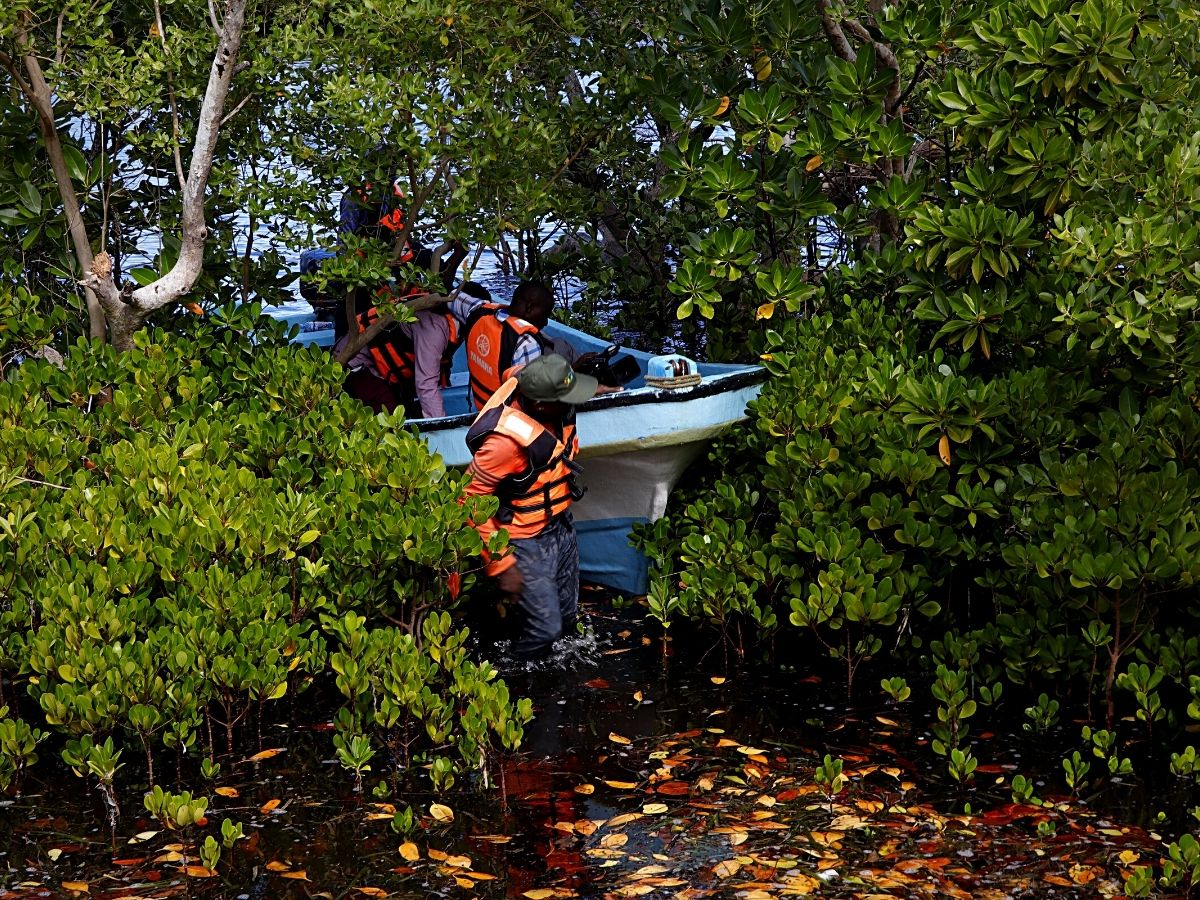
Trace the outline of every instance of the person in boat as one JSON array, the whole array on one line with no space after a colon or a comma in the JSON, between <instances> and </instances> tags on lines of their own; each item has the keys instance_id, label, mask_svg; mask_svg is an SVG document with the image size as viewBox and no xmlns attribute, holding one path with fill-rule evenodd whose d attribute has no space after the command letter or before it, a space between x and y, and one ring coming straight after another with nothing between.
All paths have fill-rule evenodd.
<instances>
[{"instance_id":1,"label":"person in boat","mask_svg":"<svg viewBox=\"0 0 1200 900\"><path fill-rule=\"evenodd\" d=\"M377 412L391 412L403 405L407 418L432 418L445 416L445 409L441 389L448 385L452 358L462 340L465 317L476 304L490 301L490 294L480 285L466 281L450 302L415 312L415 322L394 322L383 329L347 363L348 374L343 386L346 392ZM375 323L379 316L378 307L372 306L357 317L360 334ZM333 348L336 354L350 338L345 334ZM444 283L453 277L451 273L443 276Z\"/></svg>"},{"instance_id":2,"label":"person in boat","mask_svg":"<svg viewBox=\"0 0 1200 900\"><path fill-rule=\"evenodd\" d=\"M539 281L523 281L516 289L508 306L482 301L464 310L465 342L470 383L470 396L476 409L482 409L515 368L526 365L550 350L550 344L540 332L548 322L553 306L553 295L547 286Z\"/></svg>"},{"instance_id":3,"label":"person in boat","mask_svg":"<svg viewBox=\"0 0 1200 900\"><path fill-rule=\"evenodd\" d=\"M579 587L578 546L570 506L583 495L575 482L577 445L574 406L594 396L598 386L596 379L575 372L562 356L544 353L523 367L517 375L506 380L489 399L469 429L465 440L472 454L467 495L495 495L501 503L494 517L475 526L485 543L501 527L509 531L511 553L491 559L485 551L486 573L495 577L502 592L518 596L525 623L512 648L518 658L532 659L546 656L554 642L576 627Z\"/></svg>"}]
</instances>

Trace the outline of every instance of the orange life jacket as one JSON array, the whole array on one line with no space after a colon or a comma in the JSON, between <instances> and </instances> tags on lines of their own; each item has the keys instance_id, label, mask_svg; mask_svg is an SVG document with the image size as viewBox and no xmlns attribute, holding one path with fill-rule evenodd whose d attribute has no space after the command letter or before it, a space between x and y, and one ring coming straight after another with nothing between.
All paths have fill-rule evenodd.
<instances>
[{"instance_id":1,"label":"orange life jacket","mask_svg":"<svg viewBox=\"0 0 1200 900\"><path fill-rule=\"evenodd\" d=\"M411 335L397 324L392 324L380 331L367 345L379 377L391 383L411 382L415 380L415 345ZM448 387L452 358L461 342L461 335L456 317L443 306L439 313L446 319L449 330L449 339L441 357L441 384ZM358 317L360 334L377 321L380 315L377 309L373 307Z\"/></svg>"},{"instance_id":2,"label":"orange life jacket","mask_svg":"<svg viewBox=\"0 0 1200 900\"><path fill-rule=\"evenodd\" d=\"M568 406L561 437L513 405L518 380L510 377L489 400L468 431L466 442L473 455L489 435L499 434L511 439L524 451L527 461L526 468L503 479L495 492L501 504L495 518L515 538L530 537L540 533L551 520L567 510L583 493L576 483L575 474L580 469L573 461L578 451L574 408Z\"/></svg>"},{"instance_id":3,"label":"orange life jacket","mask_svg":"<svg viewBox=\"0 0 1200 900\"><path fill-rule=\"evenodd\" d=\"M464 329L470 385L476 408L482 410L507 377L507 371L511 366L517 345L523 335L531 334L542 344L542 339L538 328L522 319L509 315L502 321L495 314L505 310L504 306L492 303L484 303L473 312Z\"/></svg>"}]
</instances>

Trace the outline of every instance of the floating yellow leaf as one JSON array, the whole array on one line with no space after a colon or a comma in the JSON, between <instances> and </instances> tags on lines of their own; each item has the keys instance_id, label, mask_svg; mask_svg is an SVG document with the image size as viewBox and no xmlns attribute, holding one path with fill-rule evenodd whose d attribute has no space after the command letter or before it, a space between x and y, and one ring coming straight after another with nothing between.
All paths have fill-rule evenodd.
<instances>
[{"instance_id":1,"label":"floating yellow leaf","mask_svg":"<svg viewBox=\"0 0 1200 900\"><path fill-rule=\"evenodd\" d=\"M747 832L743 831L736 831L730 835L729 839L731 846L738 846L746 842L749 836Z\"/></svg>"},{"instance_id":2,"label":"floating yellow leaf","mask_svg":"<svg viewBox=\"0 0 1200 900\"><path fill-rule=\"evenodd\" d=\"M886 726L893 727L899 727L899 723L889 718L879 715L881 716L876 716L876 720L880 723Z\"/></svg>"},{"instance_id":3,"label":"floating yellow leaf","mask_svg":"<svg viewBox=\"0 0 1200 900\"><path fill-rule=\"evenodd\" d=\"M212 877L216 874L213 870L203 866L190 865L180 866L180 871L189 877L206 878Z\"/></svg>"},{"instance_id":4,"label":"floating yellow leaf","mask_svg":"<svg viewBox=\"0 0 1200 900\"><path fill-rule=\"evenodd\" d=\"M545 888L537 888L526 891L521 895L529 900L546 900L555 896L555 889Z\"/></svg>"},{"instance_id":5,"label":"floating yellow leaf","mask_svg":"<svg viewBox=\"0 0 1200 900\"><path fill-rule=\"evenodd\" d=\"M636 788L636 783L623 781L611 780L604 780L604 784L612 788L620 790L631 790Z\"/></svg>"},{"instance_id":6,"label":"floating yellow leaf","mask_svg":"<svg viewBox=\"0 0 1200 900\"><path fill-rule=\"evenodd\" d=\"M737 752L750 756L756 756L763 755L768 751L748 746L737 746Z\"/></svg>"},{"instance_id":7,"label":"floating yellow leaf","mask_svg":"<svg viewBox=\"0 0 1200 900\"><path fill-rule=\"evenodd\" d=\"M291 868L290 865L277 860L271 860L265 866L268 871L275 872L280 872L287 871Z\"/></svg>"},{"instance_id":8,"label":"floating yellow leaf","mask_svg":"<svg viewBox=\"0 0 1200 900\"><path fill-rule=\"evenodd\" d=\"M819 168L823 162L823 157L819 154L811 157L807 162L805 166L805 172L811 172Z\"/></svg>"},{"instance_id":9,"label":"floating yellow leaf","mask_svg":"<svg viewBox=\"0 0 1200 900\"><path fill-rule=\"evenodd\" d=\"M213 791L220 796L230 798L235 798L239 796L239 792L236 788L228 787L218 787Z\"/></svg>"},{"instance_id":10,"label":"floating yellow leaf","mask_svg":"<svg viewBox=\"0 0 1200 900\"><path fill-rule=\"evenodd\" d=\"M449 807L439 803L432 803L429 809L432 817L439 822L452 822L454 819L454 811Z\"/></svg>"},{"instance_id":11,"label":"floating yellow leaf","mask_svg":"<svg viewBox=\"0 0 1200 900\"><path fill-rule=\"evenodd\" d=\"M609 733L609 740L615 743L626 745L631 744L631 740L625 736L615 733Z\"/></svg>"},{"instance_id":12,"label":"floating yellow leaf","mask_svg":"<svg viewBox=\"0 0 1200 900\"><path fill-rule=\"evenodd\" d=\"M455 855L453 856L448 856L445 862L446 865L459 868L470 869L472 862L469 856L462 855Z\"/></svg>"},{"instance_id":13,"label":"floating yellow leaf","mask_svg":"<svg viewBox=\"0 0 1200 900\"><path fill-rule=\"evenodd\" d=\"M638 703L642 702L644 697L643 692L639 690L633 694L633 699Z\"/></svg>"},{"instance_id":14,"label":"floating yellow leaf","mask_svg":"<svg viewBox=\"0 0 1200 900\"><path fill-rule=\"evenodd\" d=\"M577 833L584 836L589 836L594 833L598 828L597 823L591 820L584 819L574 823L574 828Z\"/></svg>"},{"instance_id":15,"label":"floating yellow leaf","mask_svg":"<svg viewBox=\"0 0 1200 900\"><path fill-rule=\"evenodd\" d=\"M575 825L574 822L568 821L560 821L554 823L553 827L555 830L567 833L574 833L575 829Z\"/></svg>"},{"instance_id":16,"label":"floating yellow leaf","mask_svg":"<svg viewBox=\"0 0 1200 900\"><path fill-rule=\"evenodd\" d=\"M279 807L281 803L280 799L274 798L264 803L260 809L261 814L267 814L273 811Z\"/></svg>"},{"instance_id":17,"label":"floating yellow leaf","mask_svg":"<svg viewBox=\"0 0 1200 900\"><path fill-rule=\"evenodd\" d=\"M246 761L252 762L256 762L270 759L284 752L286 748L274 748L261 751L249 757Z\"/></svg>"},{"instance_id":18,"label":"floating yellow leaf","mask_svg":"<svg viewBox=\"0 0 1200 900\"><path fill-rule=\"evenodd\" d=\"M741 869L742 864L734 860L726 860L717 864L714 868L714 874L719 878L723 879L731 877Z\"/></svg>"},{"instance_id":19,"label":"floating yellow leaf","mask_svg":"<svg viewBox=\"0 0 1200 900\"><path fill-rule=\"evenodd\" d=\"M579 794L584 795L589 795L595 792L595 786L589 783L585 783L574 786L574 791Z\"/></svg>"},{"instance_id":20,"label":"floating yellow leaf","mask_svg":"<svg viewBox=\"0 0 1200 900\"><path fill-rule=\"evenodd\" d=\"M1119 861L1124 865L1128 866L1140 859L1140 855L1134 851L1127 849L1118 854Z\"/></svg>"},{"instance_id":21,"label":"floating yellow leaf","mask_svg":"<svg viewBox=\"0 0 1200 900\"><path fill-rule=\"evenodd\" d=\"M89 884L86 882L66 881L61 883L64 890L66 890L81 893L89 893L90 889Z\"/></svg>"},{"instance_id":22,"label":"floating yellow leaf","mask_svg":"<svg viewBox=\"0 0 1200 900\"><path fill-rule=\"evenodd\" d=\"M601 847L608 849L612 849L624 846L628 840L628 835L624 833L613 833L604 836L601 840Z\"/></svg>"},{"instance_id":23,"label":"floating yellow leaf","mask_svg":"<svg viewBox=\"0 0 1200 900\"><path fill-rule=\"evenodd\" d=\"M625 813L612 818L605 823L610 828L615 828L644 817L641 813Z\"/></svg>"},{"instance_id":24,"label":"floating yellow leaf","mask_svg":"<svg viewBox=\"0 0 1200 900\"><path fill-rule=\"evenodd\" d=\"M378 887L368 886L358 886L353 888L353 890L366 896L375 897L385 897L389 896L387 891Z\"/></svg>"},{"instance_id":25,"label":"floating yellow leaf","mask_svg":"<svg viewBox=\"0 0 1200 900\"><path fill-rule=\"evenodd\" d=\"M130 839L128 843L132 844L146 841L152 838L159 833L156 831L144 831L138 833Z\"/></svg>"},{"instance_id":26,"label":"floating yellow leaf","mask_svg":"<svg viewBox=\"0 0 1200 900\"><path fill-rule=\"evenodd\" d=\"M447 860L449 856L446 852L433 848L431 848L426 852L430 859L441 862Z\"/></svg>"},{"instance_id":27,"label":"floating yellow leaf","mask_svg":"<svg viewBox=\"0 0 1200 900\"><path fill-rule=\"evenodd\" d=\"M305 870L299 870L295 871L292 871L281 873L281 877L294 880L308 881L307 875Z\"/></svg>"},{"instance_id":28,"label":"floating yellow leaf","mask_svg":"<svg viewBox=\"0 0 1200 900\"><path fill-rule=\"evenodd\" d=\"M475 883L466 877L455 875L454 880L458 886L467 889L472 889L475 887Z\"/></svg>"},{"instance_id":29,"label":"floating yellow leaf","mask_svg":"<svg viewBox=\"0 0 1200 900\"><path fill-rule=\"evenodd\" d=\"M642 806L642 813L649 815L654 815L664 813L668 811L668 808L666 804L658 803L650 803Z\"/></svg>"},{"instance_id":30,"label":"floating yellow leaf","mask_svg":"<svg viewBox=\"0 0 1200 900\"><path fill-rule=\"evenodd\" d=\"M416 844L410 841L408 841L399 846L399 854L407 861L414 862L420 859L420 851Z\"/></svg>"},{"instance_id":31,"label":"floating yellow leaf","mask_svg":"<svg viewBox=\"0 0 1200 900\"><path fill-rule=\"evenodd\" d=\"M727 679L723 676L713 676L709 678L711 682L716 685L720 685L725 683ZM774 304L770 304L772 307L772 312ZM760 307L760 313L763 307ZM764 317L771 317L768 315ZM764 306L768 305L768 304L764 304Z\"/></svg>"}]
</instances>

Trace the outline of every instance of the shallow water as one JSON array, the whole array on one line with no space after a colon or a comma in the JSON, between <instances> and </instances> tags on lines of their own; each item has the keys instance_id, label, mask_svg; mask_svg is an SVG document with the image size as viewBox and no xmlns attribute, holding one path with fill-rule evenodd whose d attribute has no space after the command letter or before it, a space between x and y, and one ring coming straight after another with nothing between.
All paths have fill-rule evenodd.
<instances>
[{"instance_id":1,"label":"shallow water","mask_svg":"<svg viewBox=\"0 0 1200 900\"><path fill-rule=\"evenodd\" d=\"M264 747L287 749L258 763L239 757L221 759L222 773L210 784L188 763L182 787L211 798L208 828L180 836L165 833L142 809L134 762L119 781L122 815L114 835L105 824L105 806L81 781L46 758L26 781L26 793L0 810L0 897L69 896L68 885L86 885L90 897L447 897L804 896L1096 896L1117 891L1125 867L1150 858L1158 842L1146 831L1060 797L1061 809L1012 805L1004 788L986 786L1015 769L1012 748L999 740L978 754L991 765L978 790L966 795L920 760L924 725L891 708L845 710L818 675L724 675L721 653L696 649L665 657L657 632L645 632L631 610L615 611L599 592L589 592L591 632L561 643L553 659L536 665L512 663L490 648L515 694L533 697L536 715L520 753L506 760L488 789L477 783L436 798L430 791L376 798L381 754L362 794L332 759L329 722L265 728ZM225 816L245 824L248 838L225 853L214 877L184 878L179 866L194 862L194 839L215 831ZM826 753L843 759L849 782L831 795L815 779L815 767ZM391 830L392 812L410 803L421 821L409 836ZM429 809L437 801L453 810L453 822L437 821ZM961 816L964 798L974 803L977 816Z\"/></svg>"}]
</instances>

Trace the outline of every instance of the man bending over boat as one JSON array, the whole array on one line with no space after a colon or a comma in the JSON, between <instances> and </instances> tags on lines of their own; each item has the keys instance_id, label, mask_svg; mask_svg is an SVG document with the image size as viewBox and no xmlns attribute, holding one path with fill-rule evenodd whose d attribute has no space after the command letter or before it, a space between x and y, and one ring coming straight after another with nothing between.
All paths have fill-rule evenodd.
<instances>
[{"instance_id":1,"label":"man bending over boat","mask_svg":"<svg viewBox=\"0 0 1200 900\"><path fill-rule=\"evenodd\" d=\"M547 655L555 641L575 628L579 588L579 554L570 505L583 494L575 483L577 449L574 405L590 399L599 387L595 378L574 372L564 357L547 353L534 359L490 397L468 432L466 442L473 455L468 470L471 480L465 491L471 495L494 495L500 500L496 516L475 526L485 543L501 527L509 532L511 553L494 560L485 555L487 573L497 578L500 589L518 597L526 622L512 649L517 658L534 659Z\"/></svg>"},{"instance_id":2,"label":"man bending over boat","mask_svg":"<svg viewBox=\"0 0 1200 900\"><path fill-rule=\"evenodd\" d=\"M482 409L510 374L509 370L529 363L551 349L540 331L548 322L553 306L553 294L543 282L526 280L518 285L508 306L481 302L467 311L465 337L471 396L475 409Z\"/></svg>"}]
</instances>

